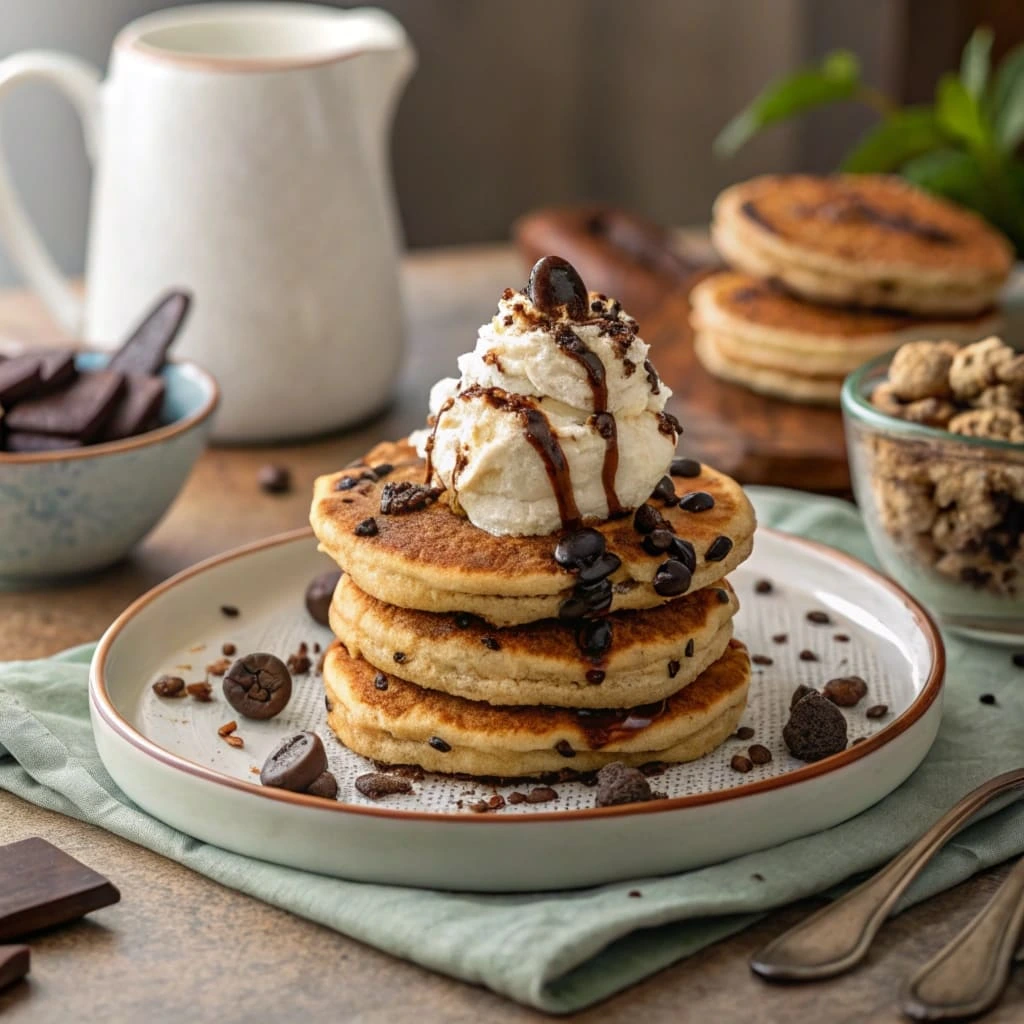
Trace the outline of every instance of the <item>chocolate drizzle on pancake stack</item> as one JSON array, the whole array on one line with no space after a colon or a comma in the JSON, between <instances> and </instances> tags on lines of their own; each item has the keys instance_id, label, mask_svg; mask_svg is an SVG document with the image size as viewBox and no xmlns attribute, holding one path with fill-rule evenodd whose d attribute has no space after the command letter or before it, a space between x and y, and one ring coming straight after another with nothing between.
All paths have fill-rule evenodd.
<instances>
[{"instance_id":1,"label":"chocolate drizzle on pancake stack","mask_svg":"<svg viewBox=\"0 0 1024 1024\"><path fill-rule=\"evenodd\" d=\"M574 770L588 771L611 762L686 761L710 752L732 732L745 705L750 667L745 648L731 639L737 600L725 576L750 553L754 523L750 504L734 481L692 460L672 460L680 426L664 406L672 393L662 384L632 321L614 300L587 292L574 268L555 256L538 261L523 292L505 290L495 320L481 328L477 349L460 359L461 378L435 386L429 427L408 441L378 446L359 466L317 480L311 519L322 547L343 569L329 617L339 640L323 661L329 724L345 745L380 762L418 765L427 770L520 778L558 770L571 758ZM391 467L386 484L366 471L380 461Z\"/></svg>"}]
</instances>

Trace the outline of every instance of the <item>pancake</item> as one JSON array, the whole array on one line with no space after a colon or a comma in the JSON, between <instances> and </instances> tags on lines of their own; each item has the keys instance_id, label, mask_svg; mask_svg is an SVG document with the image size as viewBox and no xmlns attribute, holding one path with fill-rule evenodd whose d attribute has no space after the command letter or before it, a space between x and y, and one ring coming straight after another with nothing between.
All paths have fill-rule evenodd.
<instances>
[{"instance_id":1,"label":"pancake","mask_svg":"<svg viewBox=\"0 0 1024 1024\"><path fill-rule=\"evenodd\" d=\"M798 403L838 406L843 377L801 377L788 372L756 365L745 360L745 351L730 350L727 340L723 345L723 336L709 332L698 332L694 337L694 349L700 363L710 374L728 382L738 384L754 392Z\"/></svg>"},{"instance_id":2,"label":"pancake","mask_svg":"<svg viewBox=\"0 0 1024 1024\"><path fill-rule=\"evenodd\" d=\"M732 618L739 606L731 587L723 580L721 584L730 600L723 604L712 588L695 592L652 610L618 612L604 618L612 628L612 646L602 661L592 661L579 650L575 635L578 624L550 619L526 625L497 629L462 613L439 614L398 608L363 593L348 576L341 577L330 612L330 627L352 655L385 672L396 670L396 653L401 653L401 677L424 688L498 705L545 704L566 707L632 706L660 700L688 684L722 655L732 635ZM586 677L597 669L604 675L594 683Z\"/></svg>"},{"instance_id":3,"label":"pancake","mask_svg":"<svg viewBox=\"0 0 1024 1024\"><path fill-rule=\"evenodd\" d=\"M713 209L712 238L720 254L736 269L761 277L777 278L794 292L813 301L904 310L933 315L971 315L992 306L1012 267L1013 251L1006 239L976 214L922 191L895 176L873 175L812 176L802 175L767 175L733 186L718 196Z\"/></svg>"},{"instance_id":4,"label":"pancake","mask_svg":"<svg viewBox=\"0 0 1024 1024\"><path fill-rule=\"evenodd\" d=\"M404 480L423 482L425 466L407 441L380 444L365 457L365 465L393 465L384 482L363 481L349 491L334 489L340 478L360 475L358 467L323 476L316 481L310 519L321 546L351 577L361 590L382 601L402 607L435 612L467 611L501 627L557 617L560 604L570 596L576 578L553 561L553 551L558 535L502 538L479 529L441 500L406 515L381 515L380 492L385 483ZM698 562L689 591L713 585L744 560L752 549L755 521L753 509L738 483L704 465L699 477L673 479L677 495L703 490L714 498L714 507L704 512L688 512L653 501L681 538L693 543ZM623 560L613 577L613 610L659 607L669 599L655 593L651 582L664 557L646 553L630 517L591 524L606 537L607 548ZM708 561L705 556L712 543L723 535L733 544L722 560ZM356 525L373 517L378 531L373 537L355 535Z\"/></svg>"},{"instance_id":5,"label":"pancake","mask_svg":"<svg viewBox=\"0 0 1024 1024\"><path fill-rule=\"evenodd\" d=\"M715 335L717 347L725 356L742 353L743 362L803 377L842 378L875 356L895 349L907 341L938 338L968 343L988 336L998 329L1001 319L992 309L974 317L933 319L907 314L851 307L843 308L809 303L768 282L740 273L721 273L703 281L691 291L691 320L696 331Z\"/></svg>"},{"instance_id":6,"label":"pancake","mask_svg":"<svg viewBox=\"0 0 1024 1024\"><path fill-rule=\"evenodd\" d=\"M376 670L362 659L354 658L338 643L326 653L323 673L330 727L348 748L368 758L392 764L416 764L429 771L503 777L531 776L568 767L581 771L593 770L613 761L641 764L651 761L681 762L695 759L715 749L735 730L745 707L751 668L746 648L733 639L722 656L692 683L663 702L625 712L591 712L586 715L570 709L526 706L503 708L427 690L389 674L385 690L375 686Z\"/></svg>"}]
</instances>

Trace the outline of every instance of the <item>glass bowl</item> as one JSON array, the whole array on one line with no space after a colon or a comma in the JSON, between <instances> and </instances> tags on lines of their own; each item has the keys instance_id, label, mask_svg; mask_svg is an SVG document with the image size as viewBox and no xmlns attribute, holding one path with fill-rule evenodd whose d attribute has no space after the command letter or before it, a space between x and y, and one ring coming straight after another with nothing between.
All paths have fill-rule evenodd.
<instances>
[{"instance_id":1,"label":"glass bowl","mask_svg":"<svg viewBox=\"0 0 1024 1024\"><path fill-rule=\"evenodd\" d=\"M873 548L883 568L941 619L953 631L983 640L1019 644L1024 638L1024 445L954 434L885 415L868 401L873 389L886 379L893 352L868 362L844 381L841 398L852 484Z\"/></svg>"}]
</instances>

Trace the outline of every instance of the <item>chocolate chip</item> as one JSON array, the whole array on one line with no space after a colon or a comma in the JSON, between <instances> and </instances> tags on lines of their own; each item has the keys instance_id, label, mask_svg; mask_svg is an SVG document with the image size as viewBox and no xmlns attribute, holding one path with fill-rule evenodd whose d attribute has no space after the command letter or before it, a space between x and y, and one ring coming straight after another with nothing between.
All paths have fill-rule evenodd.
<instances>
[{"instance_id":1,"label":"chocolate chip","mask_svg":"<svg viewBox=\"0 0 1024 1024\"><path fill-rule=\"evenodd\" d=\"M674 659L669 661L667 667L669 678L675 678L679 671L680 667L680 662Z\"/></svg>"},{"instance_id":2,"label":"chocolate chip","mask_svg":"<svg viewBox=\"0 0 1024 1024\"><path fill-rule=\"evenodd\" d=\"M442 753L446 753L451 751L451 745L443 739L437 736L433 736L428 741L429 745L435 750Z\"/></svg>"},{"instance_id":3,"label":"chocolate chip","mask_svg":"<svg viewBox=\"0 0 1024 1024\"><path fill-rule=\"evenodd\" d=\"M888 712L888 706L885 704L879 704L869 707L865 712L866 717L873 719L883 718ZM994 698L989 702L994 704Z\"/></svg>"},{"instance_id":4,"label":"chocolate chip","mask_svg":"<svg viewBox=\"0 0 1024 1024\"><path fill-rule=\"evenodd\" d=\"M291 473L286 467L276 464L266 464L258 471L258 483L261 490L270 494L281 494L288 493L291 489Z\"/></svg>"},{"instance_id":5,"label":"chocolate chip","mask_svg":"<svg viewBox=\"0 0 1024 1024\"><path fill-rule=\"evenodd\" d=\"M304 731L284 739L269 755L260 772L261 783L266 786L300 792L307 790L328 768L327 756L322 741L314 732Z\"/></svg>"},{"instance_id":6,"label":"chocolate chip","mask_svg":"<svg viewBox=\"0 0 1024 1024\"><path fill-rule=\"evenodd\" d=\"M772 761L772 753L768 748L760 744L754 744L748 748L748 755L753 764L758 765L766 764Z\"/></svg>"},{"instance_id":7,"label":"chocolate chip","mask_svg":"<svg viewBox=\"0 0 1024 1024\"><path fill-rule=\"evenodd\" d=\"M760 579L755 583L754 591L756 594L763 595L771 594L774 590L774 586L771 580L767 579Z\"/></svg>"},{"instance_id":8,"label":"chocolate chip","mask_svg":"<svg viewBox=\"0 0 1024 1024\"><path fill-rule=\"evenodd\" d=\"M770 666L774 664L774 662L772 658L766 655L758 654L751 655L751 662L756 665L763 666Z\"/></svg>"},{"instance_id":9,"label":"chocolate chip","mask_svg":"<svg viewBox=\"0 0 1024 1024\"><path fill-rule=\"evenodd\" d=\"M688 658L694 656L695 642L693 638L690 638L686 643L684 651L684 655Z\"/></svg>"},{"instance_id":10,"label":"chocolate chip","mask_svg":"<svg viewBox=\"0 0 1024 1024\"><path fill-rule=\"evenodd\" d=\"M779 633L772 636L772 641L777 644L784 644L788 642L788 633Z\"/></svg>"},{"instance_id":11,"label":"chocolate chip","mask_svg":"<svg viewBox=\"0 0 1024 1024\"><path fill-rule=\"evenodd\" d=\"M574 591L575 597L582 601L585 607L584 615L597 615L607 610L611 605L613 593L611 582L606 578L590 585L577 585Z\"/></svg>"},{"instance_id":12,"label":"chocolate chip","mask_svg":"<svg viewBox=\"0 0 1024 1024\"><path fill-rule=\"evenodd\" d=\"M576 570L593 561L605 552L606 544L604 536L597 530L590 528L584 528L561 538L556 545L554 552L555 561L565 569Z\"/></svg>"},{"instance_id":13,"label":"chocolate chip","mask_svg":"<svg viewBox=\"0 0 1024 1024\"><path fill-rule=\"evenodd\" d=\"M374 678L374 685L377 690L382 691L386 691L389 685L387 676L381 672L376 672Z\"/></svg>"},{"instance_id":14,"label":"chocolate chip","mask_svg":"<svg viewBox=\"0 0 1024 1024\"><path fill-rule=\"evenodd\" d=\"M741 740L746 740L751 738L755 735L755 731L752 727L746 726L742 726L735 731L735 737Z\"/></svg>"},{"instance_id":15,"label":"chocolate chip","mask_svg":"<svg viewBox=\"0 0 1024 1024\"><path fill-rule=\"evenodd\" d=\"M746 773L752 770L753 765L751 760L748 757L738 754L733 756L730 762L731 768L737 772Z\"/></svg>"},{"instance_id":16,"label":"chocolate chip","mask_svg":"<svg viewBox=\"0 0 1024 1024\"><path fill-rule=\"evenodd\" d=\"M666 529L657 528L643 538L641 543L644 550L648 553L654 555L660 554L668 550L671 546L674 539L674 535Z\"/></svg>"},{"instance_id":17,"label":"chocolate chip","mask_svg":"<svg viewBox=\"0 0 1024 1024\"><path fill-rule=\"evenodd\" d=\"M790 700L790 710L809 693L817 693L818 691L814 688L804 684L800 684L795 689Z\"/></svg>"},{"instance_id":18,"label":"chocolate chip","mask_svg":"<svg viewBox=\"0 0 1024 1024\"><path fill-rule=\"evenodd\" d=\"M649 782L642 772L621 762L613 762L599 769L597 776L596 806L606 806L613 806L651 800L653 796Z\"/></svg>"},{"instance_id":19,"label":"chocolate chip","mask_svg":"<svg viewBox=\"0 0 1024 1024\"><path fill-rule=\"evenodd\" d=\"M672 597L685 593L688 589L692 580L692 573L683 563L677 560L671 559L662 563L657 569L653 583L653 588L659 596Z\"/></svg>"},{"instance_id":20,"label":"chocolate chip","mask_svg":"<svg viewBox=\"0 0 1024 1024\"><path fill-rule=\"evenodd\" d=\"M663 476L653 490L651 497L657 499L670 506L677 504L679 500L676 495L674 485L670 476Z\"/></svg>"},{"instance_id":21,"label":"chocolate chip","mask_svg":"<svg viewBox=\"0 0 1024 1024\"><path fill-rule=\"evenodd\" d=\"M591 669L586 672L586 680L589 685L600 685L604 680L606 675L604 671L597 669Z\"/></svg>"},{"instance_id":22,"label":"chocolate chip","mask_svg":"<svg viewBox=\"0 0 1024 1024\"><path fill-rule=\"evenodd\" d=\"M204 703L212 701L212 687L208 682L202 681L187 684L186 691L190 697L199 702Z\"/></svg>"},{"instance_id":23,"label":"chocolate chip","mask_svg":"<svg viewBox=\"0 0 1024 1024\"><path fill-rule=\"evenodd\" d=\"M676 458L671 461L670 473L673 477L692 478L699 476L702 471L701 463L691 458Z\"/></svg>"},{"instance_id":24,"label":"chocolate chip","mask_svg":"<svg viewBox=\"0 0 1024 1024\"><path fill-rule=\"evenodd\" d=\"M564 758L573 758L577 755L575 750L568 741L563 739L559 741L556 744L554 749Z\"/></svg>"},{"instance_id":25,"label":"chocolate chip","mask_svg":"<svg viewBox=\"0 0 1024 1024\"><path fill-rule=\"evenodd\" d=\"M819 660L817 655L813 651L806 649L800 651L799 656L799 660L807 662L816 662Z\"/></svg>"},{"instance_id":26,"label":"chocolate chip","mask_svg":"<svg viewBox=\"0 0 1024 1024\"><path fill-rule=\"evenodd\" d=\"M438 489L406 481L386 483L381 491L380 504L380 513L386 515L395 515L406 514L423 509L429 504L437 500L441 493Z\"/></svg>"},{"instance_id":27,"label":"chocolate chip","mask_svg":"<svg viewBox=\"0 0 1024 1024\"><path fill-rule=\"evenodd\" d=\"M1016 653L1011 656L1011 661L1014 666L1018 668L1024 668L1024 651L1019 653Z\"/></svg>"},{"instance_id":28,"label":"chocolate chip","mask_svg":"<svg viewBox=\"0 0 1024 1024\"><path fill-rule=\"evenodd\" d=\"M586 317L589 298L587 291L578 272L568 261L556 256L546 256L535 263L531 271L527 292L536 307L549 315L557 315L562 308L570 319L581 320Z\"/></svg>"},{"instance_id":29,"label":"chocolate chip","mask_svg":"<svg viewBox=\"0 0 1024 1024\"><path fill-rule=\"evenodd\" d=\"M356 487L360 481L358 477L347 476L339 479L335 482L334 489L336 491L345 491L350 490Z\"/></svg>"},{"instance_id":30,"label":"chocolate chip","mask_svg":"<svg viewBox=\"0 0 1024 1024\"><path fill-rule=\"evenodd\" d=\"M834 635L833 640L840 643L847 643L850 641L850 637L845 634L840 633Z\"/></svg>"},{"instance_id":31,"label":"chocolate chip","mask_svg":"<svg viewBox=\"0 0 1024 1024\"><path fill-rule=\"evenodd\" d=\"M723 588L716 588L714 592L719 603L722 604L726 604L730 603L730 593Z\"/></svg>"},{"instance_id":32,"label":"chocolate chip","mask_svg":"<svg viewBox=\"0 0 1024 1024\"><path fill-rule=\"evenodd\" d=\"M235 655L237 652L237 648L235 644L226 641L222 646L222 654L229 657Z\"/></svg>"},{"instance_id":33,"label":"chocolate chip","mask_svg":"<svg viewBox=\"0 0 1024 1024\"><path fill-rule=\"evenodd\" d=\"M328 570L314 577L307 586L304 599L306 608L311 617L320 625L329 626L329 612L334 593L342 574L340 570Z\"/></svg>"},{"instance_id":34,"label":"chocolate chip","mask_svg":"<svg viewBox=\"0 0 1024 1024\"><path fill-rule=\"evenodd\" d=\"M526 794L518 791L512 791L507 798L507 802L511 805L518 805L527 802L528 798Z\"/></svg>"},{"instance_id":35,"label":"chocolate chip","mask_svg":"<svg viewBox=\"0 0 1024 1024\"><path fill-rule=\"evenodd\" d=\"M399 664L403 664L406 660L406 656L405 652L399 651L393 652L393 660Z\"/></svg>"},{"instance_id":36,"label":"chocolate chip","mask_svg":"<svg viewBox=\"0 0 1024 1024\"><path fill-rule=\"evenodd\" d=\"M474 618L470 613L460 612L455 616L455 623L458 629L467 629L473 624Z\"/></svg>"},{"instance_id":37,"label":"chocolate chip","mask_svg":"<svg viewBox=\"0 0 1024 1024\"><path fill-rule=\"evenodd\" d=\"M709 562L717 562L722 560L729 554L733 547L733 543L731 539L725 536L718 536L712 542L705 553L705 560Z\"/></svg>"},{"instance_id":38,"label":"chocolate chip","mask_svg":"<svg viewBox=\"0 0 1024 1024\"><path fill-rule=\"evenodd\" d=\"M412 784L410 780L401 776L381 773L368 773L357 777L354 784L358 792L370 799L377 800L391 795L402 794L408 794L412 792Z\"/></svg>"},{"instance_id":39,"label":"chocolate chip","mask_svg":"<svg viewBox=\"0 0 1024 1024\"><path fill-rule=\"evenodd\" d=\"M225 698L234 709L246 717L256 719L269 719L282 711L289 701L292 691L292 678L287 666L273 654L255 651L235 661L225 675L222 688Z\"/></svg>"},{"instance_id":40,"label":"chocolate chip","mask_svg":"<svg viewBox=\"0 0 1024 1024\"><path fill-rule=\"evenodd\" d=\"M373 471L377 479L379 480L383 479L393 471L394 467L391 463L381 463L373 467Z\"/></svg>"},{"instance_id":41,"label":"chocolate chip","mask_svg":"<svg viewBox=\"0 0 1024 1024\"><path fill-rule=\"evenodd\" d=\"M765 877L760 873L754 873L751 875L751 879L758 882L765 882Z\"/></svg>"},{"instance_id":42,"label":"chocolate chip","mask_svg":"<svg viewBox=\"0 0 1024 1024\"><path fill-rule=\"evenodd\" d=\"M847 724L842 712L831 702L816 692L805 695L791 710L789 719L783 730L783 738L791 754L798 759L807 762L817 761L846 749L847 743Z\"/></svg>"},{"instance_id":43,"label":"chocolate chip","mask_svg":"<svg viewBox=\"0 0 1024 1024\"><path fill-rule=\"evenodd\" d=\"M706 492L698 491L685 494L679 501L679 507L684 511L693 513L697 513L707 511L713 508L715 504L714 498Z\"/></svg>"},{"instance_id":44,"label":"chocolate chip","mask_svg":"<svg viewBox=\"0 0 1024 1024\"><path fill-rule=\"evenodd\" d=\"M587 657L598 658L604 655L610 647L613 639L612 628L607 620L591 620L582 624L577 633L577 642L580 649Z\"/></svg>"},{"instance_id":45,"label":"chocolate chip","mask_svg":"<svg viewBox=\"0 0 1024 1024\"><path fill-rule=\"evenodd\" d=\"M501 648L501 643L494 637L489 635L481 637L482 644L491 651L499 651Z\"/></svg>"},{"instance_id":46,"label":"chocolate chip","mask_svg":"<svg viewBox=\"0 0 1024 1024\"><path fill-rule=\"evenodd\" d=\"M240 613L239 609L235 606L231 605L222 605L220 608L221 613L226 617L233 618L238 617Z\"/></svg>"},{"instance_id":47,"label":"chocolate chip","mask_svg":"<svg viewBox=\"0 0 1024 1024\"><path fill-rule=\"evenodd\" d=\"M823 695L837 705L843 707L853 707L862 700L867 693L867 685L864 679L855 675L844 677L839 677L828 681L822 689Z\"/></svg>"},{"instance_id":48,"label":"chocolate chip","mask_svg":"<svg viewBox=\"0 0 1024 1024\"><path fill-rule=\"evenodd\" d=\"M807 621L816 624L831 624L832 621L828 613L818 610L812 610L806 614Z\"/></svg>"},{"instance_id":49,"label":"chocolate chip","mask_svg":"<svg viewBox=\"0 0 1024 1024\"><path fill-rule=\"evenodd\" d=\"M630 890L628 893L628 898L642 898L642 892L638 890Z\"/></svg>"},{"instance_id":50,"label":"chocolate chip","mask_svg":"<svg viewBox=\"0 0 1024 1024\"><path fill-rule=\"evenodd\" d=\"M320 774L306 790L305 793L327 799L335 799L338 791L338 785L336 777L330 771L325 771Z\"/></svg>"},{"instance_id":51,"label":"chocolate chip","mask_svg":"<svg viewBox=\"0 0 1024 1024\"><path fill-rule=\"evenodd\" d=\"M165 698L180 698L185 696L185 681L179 677L168 675L162 675L152 684L152 690L157 696Z\"/></svg>"},{"instance_id":52,"label":"chocolate chip","mask_svg":"<svg viewBox=\"0 0 1024 1024\"><path fill-rule=\"evenodd\" d=\"M353 531L356 536L365 537L372 537L378 535L378 526L376 521L372 516L363 520L357 524Z\"/></svg>"},{"instance_id":53,"label":"chocolate chip","mask_svg":"<svg viewBox=\"0 0 1024 1024\"><path fill-rule=\"evenodd\" d=\"M557 799L558 795L556 791L550 787L544 786L532 788L526 796L526 802L533 804L548 802Z\"/></svg>"},{"instance_id":54,"label":"chocolate chip","mask_svg":"<svg viewBox=\"0 0 1024 1024\"><path fill-rule=\"evenodd\" d=\"M650 504L642 504L636 510L633 522L634 528L638 533L647 534L665 526L665 521L660 511Z\"/></svg>"},{"instance_id":55,"label":"chocolate chip","mask_svg":"<svg viewBox=\"0 0 1024 1024\"><path fill-rule=\"evenodd\" d=\"M691 573L695 572L697 561L694 546L687 540L677 537L673 537L669 550L671 556L689 569Z\"/></svg>"},{"instance_id":56,"label":"chocolate chip","mask_svg":"<svg viewBox=\"0 0 1024 1024\"><path fill-rule=\"evenodd\" d=\"M579 570L578 579L582 584L590 584L598 582L610 576L621 567L621 559L613 553L607 552L599 556Z\"/></svg>"}]
</instances>

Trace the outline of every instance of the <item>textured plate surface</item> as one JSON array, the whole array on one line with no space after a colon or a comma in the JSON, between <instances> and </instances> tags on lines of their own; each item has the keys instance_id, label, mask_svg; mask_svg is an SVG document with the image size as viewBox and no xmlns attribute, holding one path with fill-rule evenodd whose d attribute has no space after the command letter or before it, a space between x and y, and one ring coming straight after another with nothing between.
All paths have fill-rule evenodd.
<instances>
[{"instance_id":1,"label":"textured plate surface","mask_svg":"<svg viewBox=\"0 0 1024 1024\"><path fill-rule=\"evenodd\" d=\"M242 652L265 649L286 658L301 643L327 645L331 634L308 618L302 599L307 581L328 566L308 533L274 539L193 569L140 599L109 630L94 660L91 688L94 725L101 754L115 779L146 809L198 837L258 856L350 877L469 888L504 889L557 887L695 866L826 827L864 809L902 782L926 753L939 723L942 645L926 617L907 596L860 564L826 548L761 529L752 559L730 577L742 601L735 634L771 664L756 664L744 723L756 730L752 740L734 739L699 762L669 768L651 782L673 800L594 811L594 790L580 782L553 784L559 798L549 803L509 805L494 813L473 814L470 803L531 785L497 786L433 776L414 784L415 794L370 801L354 790L354 778L373 766L343 748L325 728L323 687L315 671L297 677L289 708L269 723L241 719L224 700L216 677L212 703L156 698L149 685L163 672L198 681L228 642ZM853 673L868 680L868 697L846 713L851 739L868 740L814 766L790 758L780 737L793 687ZM338 804L260 788L255 773L279 738L298 729L314 729L324 738L339 785ZM413 834L427 822L444 846L443 863L425 866L422 851L373 858L363 849L377 840L363 833L403 825ZM630 843L628 856L605 852L581 867L578 858L602 833L595 825L624 826L643 822L653 848ZM758 742L771 749L774 760L744 775L730 768L731 757ZM534 857L528 867L510 868L518 856L549 849L561 829L566 856ZM277 816L309 824L310 834L283 838L274 832ZM217 727L234 718L246 747L234 750L217 735ZM680 825L704 831L692 844L679 843ZM333 849L312 850L314 833L332 835ZM875 703L889 705L885 717L868 720L864 711ZM496 837L497 860L488 861L485 834ZM652 820L666 824L664 849L659 846ZM755 593L757 580L772 580L771 594ZM829 624L811 622L807 612L827 612ZM222 604L240 609L233 619L220 613ZM511 826L544 822L544 830Z\"/></svg>"}]
</instances>

